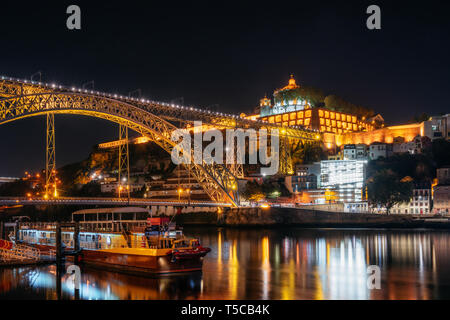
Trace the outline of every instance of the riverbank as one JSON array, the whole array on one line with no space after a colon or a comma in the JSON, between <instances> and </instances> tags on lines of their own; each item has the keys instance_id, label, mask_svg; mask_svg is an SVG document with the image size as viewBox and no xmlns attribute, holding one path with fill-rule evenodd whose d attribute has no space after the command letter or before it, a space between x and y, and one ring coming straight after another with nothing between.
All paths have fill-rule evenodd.
<instances>
[{"instance_id":1,"label":"riverbank","mask_svg":"<svg viewBox=\"0 0 450 320\"><path fill-rule=\"evenodd\" d=\"M443 217L393 214L388 215L360 213L335 212L293 208L233 208L225 210L221 213L214 212L200 213L184 213L176 216L176 222L180 225L211 226L238 227L285 227L292 226L310 228L427 228L450 229L450 221L448 217Z\"/></svg>"}]
</instances>

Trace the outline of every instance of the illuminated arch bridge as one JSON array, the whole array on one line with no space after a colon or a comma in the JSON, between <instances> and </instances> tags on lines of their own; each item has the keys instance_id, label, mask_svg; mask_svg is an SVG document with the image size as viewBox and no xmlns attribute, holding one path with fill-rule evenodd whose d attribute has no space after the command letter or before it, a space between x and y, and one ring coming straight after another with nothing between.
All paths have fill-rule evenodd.
<instances>
[{"instance_id":1,"label":"illuminated arch bridge","mask_svg":"<svg viewBox=\"0 0 450 320\"><path fill-rule=\"evenodd\" d=\"M0 125L28 117L52 114L72 114L90 116L108 120L135 131L155 142L170 154L176 145L171 139L172 132L178 128L174 123L186 124L195 121L201 121L206 124L212 125L220 129L229 128L242 128L267 129L280 128L272 124L243 119L237 116L202 110L193 107L177 106L164 103L81 89L60 86L2 77L0 81ZM220 203L229 203L234 206L238 205L239 200L237 179L242 178L243 171L233 166L217 164L196 164L192 161L186 165L196 179L213 201ZM282 128L283 135L287 139L314 140L318 138L318 132L298 127ZM193 159L193 150L190 151L191 159Z\"/></svg>"}]
</instances>

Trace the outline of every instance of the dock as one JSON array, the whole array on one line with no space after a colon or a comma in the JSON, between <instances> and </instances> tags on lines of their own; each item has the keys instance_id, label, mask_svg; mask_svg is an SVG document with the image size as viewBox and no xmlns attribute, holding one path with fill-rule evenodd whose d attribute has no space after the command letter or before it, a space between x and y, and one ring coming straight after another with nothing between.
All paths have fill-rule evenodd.
<instances>
[{"instance_id":1,"label":"dock","mask_svg":"<svg viewBox=\"0 0 450 320\"><path fill-rule=\"evenodd\" d=\"M40 250L34 247L26 245L20 244L16 244L10 241L4 240L0 240L0 267L17 267L24 266L41 265L55 263L56 261L56 256L53 252L49 252L46 254L42 254Z\"/></svg>"}]
</instances>

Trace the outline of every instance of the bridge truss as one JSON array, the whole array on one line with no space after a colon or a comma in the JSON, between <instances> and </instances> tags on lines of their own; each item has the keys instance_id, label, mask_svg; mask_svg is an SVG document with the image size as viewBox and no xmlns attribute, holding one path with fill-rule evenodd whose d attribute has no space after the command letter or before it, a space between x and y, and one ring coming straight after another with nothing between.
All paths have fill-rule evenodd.
<instances>
[{"instance_id":1,"label":"bridge truss","mask_svg":"<svg viewBox=\"0 0 450 320\"><path fill-rule=\"evenodd\" d=\"M194 121L201 121L218 129L239 128L267 129L269 133L273 129L279 129L283 138L279 140L282 146L290 140L298 140L313 141L321 138L318 132L297 127L282 128L277 125L243 119L239 117L206 111L191 107L178 106L157 102L73 88L2 78L0 82L0 125L28 117L43 115L50 115L50 123L54 114L74 114L95 117L118 123L122 134L126 133L123 128L133 130L153 141L170 154L174 148L180 147L171 139L173 131L179 129L173 122L185 123L186 127ZM229 166L215 163L211 164L204 162L198 165L194 161L194 148L189 152L191 163L185 165L212 200L221 203L230 203L235 206L239 204L238 179L243 177L242 166ZM284 150L281 154L282 161L287 162L285 166L291 170L288 152Z\"/></svg>"}]
</instances>

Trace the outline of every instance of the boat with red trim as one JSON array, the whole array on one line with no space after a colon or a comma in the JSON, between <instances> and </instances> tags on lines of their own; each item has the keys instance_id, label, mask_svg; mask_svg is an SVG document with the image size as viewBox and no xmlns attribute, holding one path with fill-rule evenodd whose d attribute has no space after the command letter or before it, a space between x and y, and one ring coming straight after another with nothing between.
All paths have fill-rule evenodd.
<instances>
[{"instance_id":1,"label":"boat with red trim","mask_svg":"<svg viewBox=\"0 0 450 320\"><path fill-rule=\"evenodd\" d=\"M72 214L72 222L78 222L80 227L79 244L81 251L78 257L80 263L90 266L108 270L136 274L168 274L201 271L204 258L211 249L201 246L199 239L185 237L182 229L177 227L169 217L153 217L146 208L122 208L90 209L77 211ZM32 245L40 249L43 253L55 250L56 242L56 223L21 223L18 230L16 241ZM61 235L63 247L68 251L72 250L75 246L73 240L74 230L63 229Z\"/></svg>"}]
</instances>

